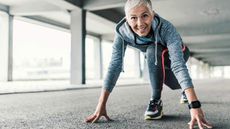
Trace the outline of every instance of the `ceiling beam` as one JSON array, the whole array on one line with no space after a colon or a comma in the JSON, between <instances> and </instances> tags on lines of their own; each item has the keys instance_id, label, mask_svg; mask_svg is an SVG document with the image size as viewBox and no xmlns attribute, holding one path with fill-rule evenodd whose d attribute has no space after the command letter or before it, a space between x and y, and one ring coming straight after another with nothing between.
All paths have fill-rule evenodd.
<instances>
[{"instance_id":1,"label":"ceiling beam","mask_svg":"<svg viewBox=\"0 0 230 129\"><path fill-rule=\"evenodd\" d=\"M192 50L208 50L208 49L212 50L214 49L219 50L221 49L226 50L226 48L230 48L230 44L228 40L228 43L227 41L225 42L210 42L206 43L194 44L185 44Z\"/></svg>"},{"instance_id":2,"label":"ceiling beam","mask_svg":"<svg viewBox=\"0 0 230 129\"><path fill-rule=\"evenodd\" d=\"M228 65L229 67L230 61L230 59L229 61L227 56L220 57L222 58L218 57L214 56L215 57L209 57L195 56L197 57L193 57L195 58L209 64L213 66L224 66Z\"/></svg>"},{"instance_id":3,"label":"ceiling beam","mask_svg":"<svg viewBox=\"0 0 230 129\"><path fill-rule=\"evenodd\" d=\"M49 3L56 6L66 10L72 10L76 8L77 6L74 5L76 4L73 4L65 0L45 0L45 2Z\"/></svg>"},{"instance_id":4,"label":"ceiling beam","mask_svg":"<svg viewBox=\"0 0 230 129\"><path fill-rule=\"evenodd\" d=\"M0 10L5 12L9 12L9 6L7 6L0 4Z\"/></svg>"},{"instance_id":5,"label":"ceiling beam","mask_svg":"<svg viewBox=\"0 0 230 129\"><path fill-rule=\"evenodd\" d=\"M103 39L103 40L113 42L114 38L114 35L116 34L105 34L100 37Z\"/></svg>"},{"instance_id":6,"label":"ceiling beam","mask_svg":"<svg viewBox=\"0 0 230 129\"><path fill-rule=\"evenodd\" d=\"M214 57L216 58L210 57L194 57L197 58L200 60L202 60L202 61L207 63L211 65L212 66L229 66L230 62L230 59L229 61L227 56L226 56L222 58Z\"/></svg>"},{"instance_id":7,"label":"ceiling beam","mask_svg":"<svg viewBox=\"0 0 230 129\"><path fill-rule=\"evenodd\" d=\"M99 16L91 12L87 12L87 15L86 13L87 18L86 22L87 26L86 27L87 31L94 33L98 33L100 35L109 34L114 33L114 30L116 25L115 23L110 21L111 20L108 20L105 18Z\"/></svg>"},{"instance_id":8,"label":"ceiling beam","mask_svg":"<svg viewBox=\"0 0 230 129\"><path fill-rule=\"evenodd\" d=\"M51 12L64 11L64 10L59 7L55 5L49 4L42 2L33 2L35 3L30 3L24 4L20 6L14 6L10 7L10 9L9 13L13 15L20 16L21 16L38 15L47 13ZM32 5L37 5L35 6L30 6Z\"/></svg>"},{"instance_id":9,"label":"ceiling beam","mask_svg":"<svg viewBox=\"0 0 230 129\"><path fill-rule=\"evenodd\" d=\"M83 7L84 9L92 11L95 10L101 10L106 9L119 7L123 7L125 3L125 0L84 0Z\"/></svg>"},{"instance_id":10,"label":"ceiling beam","mask_svg":"<svg viewBox=\"0 0 230 129\"><path fill-rule=\"evenodd\" d=\"M66 24L56 21L43 17L39 16L26 16L25 18L31 19L35 21L29 21L32 22L39 22L39 24L42 24L43 22L43 25L49 24L50 25L59 27L59 30L61 28L65 29L65 31L70 29L70 26L67 24Z\"/></svg>"},{"instance_id":11,"label":"ceiling beam","mask_svg":"<svg viewBox=\"0 0 230 129\"><path fill-rule=\"evenodd\" d=\"M192 44L197 44L206 43L208 44L210 42L224 42L222 41L229 42L230 40L230 33L225 33L223 34L216 34L206 35L208 34L204 35L188 36L183 36L182 38L185 43Z\"/></svg>"},{"instance_id":12,"label":"ceiling beam","mask_svg":"<svg viewBox=\"0 0 230 129\"><path fill-rule=\"evenodd\" d=\"M77 6L81 8L83 7L83 0L63 0L65 1L72 4Z\"/></svg>"},{"instance_id":13,"label":"ceiling beam","mask_svg":"<svg viewBox=\"0 0 230 129\"><path fill-rule=\"evenodd\" d=\"M199 53L193 53L193 56L197 57L195 56L200 57L208 57L206 58L210 57L214 58L217 57L221 58L222 57L229 57L230 53L230 51L226 52L213 52Z\"/></svg>"},{"instance_id":14,"label":"ceiling beam","mask_svg":"<svg viewBox=\"0 0 230 129\"><path fill-rule=\"evenodd\" d=\"M200 24L202 23L191 24L187 25L189 24L181 25L175 25L175 26L179 33L183 36L191 36L206 35L210 35L223 34L230 33L230 28L225 26L230 26L230 20L226 19L226 20L219 21L219 23L211 23L207 22Z\"/></svg>"},{"instance_id":15,"label":"ceiling beam","mask_svg":"<svg viewBox=\"0 0 230 129\"><path fill-rule=\"evenodd\" d=\"M230 52L230 48L210 48L206 47L208 48L200 48L202 49L194 48L196 49L192 48L192 52L195 53L201 53L199 54L205 53L218 52Z\"/></svg>"},{"instance_id":16,"label":"ceiling beam","mask_svg":"<svg viewBox=\"0 0 230 129\"><path fill-rule=\"evenodd\" d=\"M94 13L111 21L115 23L118 23L124 16L124 15L117 11L112 9L108 10L103 10L93 11L93 13ZM112 13L112 18L111 16Z\"/></svg>"}]
</instances>

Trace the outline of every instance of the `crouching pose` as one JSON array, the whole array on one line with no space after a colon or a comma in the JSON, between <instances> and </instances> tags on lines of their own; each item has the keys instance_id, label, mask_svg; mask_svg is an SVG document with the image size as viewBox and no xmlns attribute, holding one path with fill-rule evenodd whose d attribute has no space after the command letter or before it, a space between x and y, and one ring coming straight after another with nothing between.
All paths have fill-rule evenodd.
<instances>
[{"instance_id":1,"label":"crouching pose","mask_svg":"<svg viewBox=\"0 0 230 129\"><path fill-rule=\"evenodd\" d=\"M188 103L191 115L190 128L193 128L195 123L197 123L200 129L205 128L203 127L212 128L212 127L206 120L203 112L201 108L201 104L196 95L193 85L192 81L189 74L186 66L186 62L189 56L189 52L188 48L184 45L180 36L173 25L168 21L164 19L157 14L152 10L152 5L150 0L127 0L125 7L125 12L126 16L118 23L116 27L116 31L113 48L112 57L108 71L108 72L104 81L104 84L95 113L86 118L86 122L95 122L102 116L106 117L109 120L111 120L107 114L106 110L106 106L107 100L115 85L121 71L123 71L123 61L124 55L127 45L134 47L145 53L149 72L149 76L152 90L152 94L151 98L144 115L146 120L152 120L161 118L163 114L163 104L161 98L162 87L163 83L173 89L182 89L182 103L186 102L188 98Z\"/></svg>"}]
</instances>

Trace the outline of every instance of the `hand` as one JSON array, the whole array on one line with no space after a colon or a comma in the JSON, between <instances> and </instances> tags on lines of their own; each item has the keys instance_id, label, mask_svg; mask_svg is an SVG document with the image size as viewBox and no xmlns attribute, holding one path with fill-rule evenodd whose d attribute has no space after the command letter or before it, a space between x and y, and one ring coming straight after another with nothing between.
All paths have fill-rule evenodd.
<instances>
[{"instance_id":1,"label":"hand","mask_svg":"<svg viewBox=\"0 0 230 129\"><path fill-rule=\"evenodd\" d=\"M95 113L86 118L85 122L92 123L98 122L97 121L101 118L99 117L104 116L108 121L112 121L113 120L109 118L106 111L106 106L103 104L99 103L97 106Z\"/></svg>"},{"instance_id":2,"label":"hand","mask_svg":"<svg viewBox=\"0 0 230 129\"><path fill-rule=\"evenodd\" d=\"M212 125L209 123L207 121L204 116L204 114L201 108L196 108L198 109L190 109L191 119L192 120L188 123L189 125L189 129L193 129L196 122L197 122L197 123L199 127L199 129L204 129L205 127L210 129L211 127L212 129Z\"/></svg>"}]
</instances>

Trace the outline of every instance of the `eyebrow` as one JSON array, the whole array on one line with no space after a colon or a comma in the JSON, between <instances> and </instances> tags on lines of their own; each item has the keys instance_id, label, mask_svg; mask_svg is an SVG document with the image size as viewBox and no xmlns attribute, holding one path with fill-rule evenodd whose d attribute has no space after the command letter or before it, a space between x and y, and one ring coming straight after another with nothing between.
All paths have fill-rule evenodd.
<instances>
[{"instance_id":1,"label":"eyebrow","mask_svg":"<svg viewBox=\"0 0 230 129\"><path fill-rule=\"evenodd\" d=\"M145 14L149 14L150 13L146 11L142 13L141 14L141 15ZM137 16L134 14L130 14L130 16Z\"/></svg>"}]
</instances>

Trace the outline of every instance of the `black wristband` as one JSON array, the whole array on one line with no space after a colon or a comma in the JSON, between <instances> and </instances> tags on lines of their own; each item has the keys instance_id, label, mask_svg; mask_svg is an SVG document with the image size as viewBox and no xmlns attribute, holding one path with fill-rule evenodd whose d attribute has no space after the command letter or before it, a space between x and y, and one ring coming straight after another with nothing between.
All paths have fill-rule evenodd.
<instances>
[{"instance_id":1,"label":"black wristband","mask_svg":"<svg viewBox=\"0 0 230 129\"><path fill-rule=\"evenodd\" d=\"M188 103L188 107L189 109L194 108L195 109L196 108L200 108L201 106L201 105L200 101L196 100L198 101L192 101L189 105Z\"/></svg>"}]
</instances>

